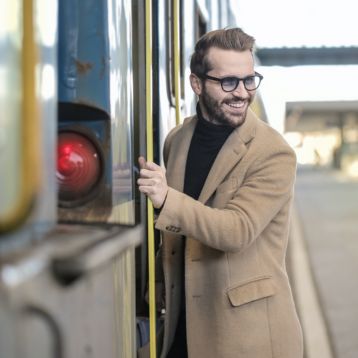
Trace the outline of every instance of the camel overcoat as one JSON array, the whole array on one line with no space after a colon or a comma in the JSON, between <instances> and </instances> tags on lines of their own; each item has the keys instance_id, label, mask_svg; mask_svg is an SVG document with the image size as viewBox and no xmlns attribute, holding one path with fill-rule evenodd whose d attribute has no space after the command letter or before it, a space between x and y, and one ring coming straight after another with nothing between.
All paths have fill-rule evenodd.
<instances>
[{"instance_id":1,"label":"camel overcoat","mask_svg":"<svg viewBox=\"0 0 358 358\"><path fill-rule=\"evenodd\" d=\"M302 335L285 266L285 259L289 228L289 220L296 169L296 155L279 133L260 120L249 110L245 122L233 131L218 154L197 201L182 193L188 151L197 120L196 116L188 118L168 135L164 148L164 158L169 189L165 203L156 222L156 228L163 232L161 253L165 284L165 314L163 347L161 357L165 357L173 339L180 309L181 281L185 274L186 313L188 354L189 358L303 358ZM185 258L184 274L181 265L182 254Z\"/></svg>"}]
</instances>

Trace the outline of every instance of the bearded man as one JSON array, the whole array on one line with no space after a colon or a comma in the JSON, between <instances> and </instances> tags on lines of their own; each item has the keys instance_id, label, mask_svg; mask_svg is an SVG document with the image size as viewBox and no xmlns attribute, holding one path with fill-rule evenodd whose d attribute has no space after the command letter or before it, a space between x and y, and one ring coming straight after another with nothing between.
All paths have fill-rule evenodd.
<instances>
[{"instance_id":1,"label":"bearded man","mask_svg":"<svg viewBox=\"0 0 358 358\"><path fill-rule=\"evenodd\" d=\"M263 77L254 68L254 38L237 28L211 31L198 40L191 61L191 86L198 98L197 113L172 130L167 137L164 148L165 170L156 164L139 157L140 170L139 189L149 197L158 212L156 228L162 231L161 258L165 281L165 310L164 333L161 357L220 358L303 358L301 326L298 320L285 265L290 213L296 169L296 159L293 151L279 133L255 116L249 106Z\"/></svg>"}]
</instances>

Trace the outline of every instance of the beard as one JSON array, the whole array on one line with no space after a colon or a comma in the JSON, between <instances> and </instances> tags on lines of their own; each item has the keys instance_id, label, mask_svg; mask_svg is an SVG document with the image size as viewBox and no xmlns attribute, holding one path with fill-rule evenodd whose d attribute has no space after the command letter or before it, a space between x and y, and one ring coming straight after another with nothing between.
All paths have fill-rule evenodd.
<instances>
[{"instance_id":1,"label":"beard","mask_svg":"<svg viewBox=\"0 0 358 358\"><path fill-rule=\"evenodd\" d=\"M217 100L211 96L209 94L204 86L200 97L200 101L203 106L208 117L207 120L211 122L215 123L219 125L224 125L228 126L235 127L239 126L244 123L247 114L247 110L253 99L253 96L251 95L247 98L236 96L232 94L220 101ZM242 113L238 113L234 114L230 113L225 113L222 106L231 102L236 102L243 101L247 103L246 108Z\"/></svg>"}]
</instances>

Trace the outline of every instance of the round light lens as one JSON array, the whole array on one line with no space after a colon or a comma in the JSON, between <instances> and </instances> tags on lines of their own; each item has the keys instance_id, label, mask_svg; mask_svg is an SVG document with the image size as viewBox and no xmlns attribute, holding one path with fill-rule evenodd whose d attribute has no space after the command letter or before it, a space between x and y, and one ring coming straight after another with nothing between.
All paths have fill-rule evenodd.
<instances>
[{"instance_id":1,"label":"round light lens","mask_svg":"<svg viewBox=\"0 0 358 358\"><path fill-rule=\"evenodd\" d=\"M83 135L73 132L60 132L58 138L58 147L57 170L56 176L59 187L59 200L72 201L86 197L93 189L99 181L101 173L101 162L99 153L93 142Z\"/></svg>"}]
</instances>

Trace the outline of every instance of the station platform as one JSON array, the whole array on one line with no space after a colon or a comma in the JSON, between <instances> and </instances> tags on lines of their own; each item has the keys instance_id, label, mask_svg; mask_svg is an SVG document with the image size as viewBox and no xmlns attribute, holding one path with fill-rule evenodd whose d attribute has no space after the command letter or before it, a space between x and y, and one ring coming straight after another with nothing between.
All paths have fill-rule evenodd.
<instances>
[{"instance_id":1,"label":"station platform","mask_svg":"<svg viewBox=\"0 0 358 358\"><path fill-rule=\"evenodd\" d=\"M329 169L313 167L309 168L298 167L295 191L295 200L291 225L291 234L289 246L287 264L297 307L303 330L305 345L305 358L358 358L358 209L358 179L349 177L341 172Z\"/></svg>"}]
</instances>

